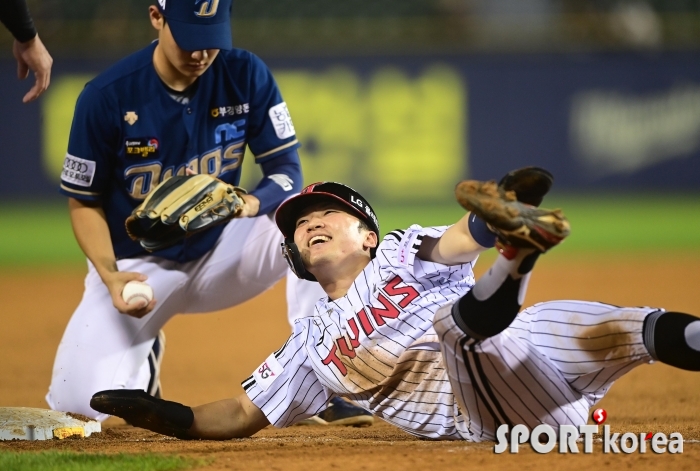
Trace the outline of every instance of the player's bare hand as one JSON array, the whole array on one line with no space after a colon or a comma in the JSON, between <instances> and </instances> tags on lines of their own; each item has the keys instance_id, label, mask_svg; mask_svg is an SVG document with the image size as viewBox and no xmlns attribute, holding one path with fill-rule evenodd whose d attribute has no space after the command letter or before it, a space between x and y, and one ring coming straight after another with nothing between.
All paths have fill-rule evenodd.
<instances>
[{"instance_id":1,"label":"player's bare hand","mask_svg":"<svg viewBox=\"0 0 700 471\"><path fill-rule=\"evenodd\" d=\"M236 217L240 218L249 217L253 217L257 215L260 207L260 202L258 198L252 195L248 194L242 194L241 197L245 203L243 207L241 212Z\"/></svg>"},{"instance_id":2,"label":"player's bare hand","mask_svg":"<svg viewBox=\"0 0 700 471\"><path fill-rule=\"evenodd\" d=\"M33 39L23 43L15 40L13 46L13 54L18 63L17 74L19 79L26 79L30 70L34 73L35 79L35 85L23 96L23 102L27 103L32 101L39 97L48 87L50 83L51 68L53 63L53 60L37 34Z\"/></svg>"},{"instance_id":3,"label":"player's bare hand","mask_svg":"<svg viewBox=\"0 0 700 471\"><path fill-rule=\"evenodd\" d=\"M127 315L138 318L142 318L153 310L156 304L155 298L147 304L143 302L130 305L125 302L122 297L122 292L126 284L130 281L146 281L148 276L134 272L123 272L117 271L103 277L103 281L107 287L111 295L114 307L121 313Z\"/></svg>"}]
</instances>

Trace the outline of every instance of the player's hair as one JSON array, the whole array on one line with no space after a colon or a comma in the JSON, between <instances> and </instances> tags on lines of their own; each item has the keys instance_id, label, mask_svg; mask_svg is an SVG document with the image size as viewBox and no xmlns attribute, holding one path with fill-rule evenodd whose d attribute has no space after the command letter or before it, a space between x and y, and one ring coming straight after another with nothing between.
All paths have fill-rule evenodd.
<instances>
[{"instance_id":1,"label":"player's hair","mask_svg":"<svg viewBox=\"0 0 700 471\"><path fill-rule=\"evenodd\" d=\"M366 221L362 219L358 219L359 221L358 231L362 232L363 230L370 231L370 232L373 231L369 226Z\"/></svg>"}]
</instances>

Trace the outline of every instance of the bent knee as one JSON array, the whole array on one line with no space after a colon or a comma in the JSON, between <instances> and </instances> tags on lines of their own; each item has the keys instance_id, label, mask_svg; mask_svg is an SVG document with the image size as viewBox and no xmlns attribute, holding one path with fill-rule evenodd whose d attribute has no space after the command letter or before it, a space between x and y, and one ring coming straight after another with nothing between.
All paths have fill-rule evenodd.
<instances>
[{"instance_id":1,"label":"bent knee","mask_svg":"<svg viewBox=\"0 0 700 471\"><path fill-rule=\"evenodd\" d=\"M94 393L99 392L90 388L68 385L64 384L60 386L56 386L52 384L45 398L47 403L52 410L81 414L94 419L102 421L110 416L97 412L90 407L90 400Z\"/></svg>"}]
</instances>

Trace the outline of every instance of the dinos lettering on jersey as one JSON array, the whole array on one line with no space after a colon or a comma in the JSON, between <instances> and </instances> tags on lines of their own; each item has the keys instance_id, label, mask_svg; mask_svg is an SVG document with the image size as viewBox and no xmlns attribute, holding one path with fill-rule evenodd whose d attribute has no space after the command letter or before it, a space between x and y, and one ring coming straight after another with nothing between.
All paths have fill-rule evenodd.
<instances>
[{"instance_id":1,"label":"dinos lettering on jersey","mask_svg":"<svg viewBox=\"0 0 700 471\"><path fill-rule=\"evenodd\" d=\"M352 318L348 319L348 326L351 332L347 332L347 338L342 336L334 340L334 344L329 353L322 361L324 365L333 364L343 376L347 376L347 369L338 355L338 351L344 356L351 359L356 357L355 349L360 346L358 322L365 335L369 336L375 329L374 324L378 327L386 324L385 319L396 319L401 313L400 308L405 309L412 301L419 297L418 291L410 285L405 284L400 276L395 275L377 295L377 299L382 307L365 306ZM371 315L371 321L367 311L368 309Z\"/></svg>"},{"instance_id":2,"label":"dinos lettering on jersey","mask_svg":"<svg viewBox=\"0 0 700 471\"><path fill-rule=\"evenodd\" d=\"M246 142L245 139L235 140L245 136L245 130L241 130L246 120L238 120L230 123L223 123L215 128L213 137L216 144L225 144L218 146L190 159L187 163L174 167L163 168L161 162L150 162L131 166L125 169L124 176L129 195L136 200L144 200L152 189L160 183L175 175L182 176L186 174L186 169L189 168L194 172L218 177L230 171L236 170L242 164ZM228 144L232 139L237 141ZM126 141L131 142L132 138Z\"/></svg>"}]
</instances>

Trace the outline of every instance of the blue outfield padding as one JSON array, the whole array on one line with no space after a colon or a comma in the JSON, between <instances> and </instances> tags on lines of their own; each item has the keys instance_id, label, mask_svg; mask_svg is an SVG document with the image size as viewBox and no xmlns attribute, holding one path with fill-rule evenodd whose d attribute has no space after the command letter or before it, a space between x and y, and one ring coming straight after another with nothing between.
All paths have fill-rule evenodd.
<instances>
[{"instance_id":1,"label":"blue outfield padding","mask_svg":"<svg viewBox=\"0 0 700 471\"><path fill-rule=\"evenodd\" d=\"M265 59L274 73L294 120L308 183L319 180L342 180L375 200L397 202L420 199L441 200L454 183L467 176L481 179L498 178L509 170L530 164L549 168L556 176L555 189L580 191L619 190L699 191L700 183L700 52L662 52L658 53L475 55L352 58L348 57ZM0 121L0 199L31 196L55 197L75 100L86 80L110 65L104 62L64 61L56 64L50 88L37 104L21 105L21 98L29 83L16 81L14 61L0 60L0 110L5 118Z\"/></svg>"}]
</instances>

